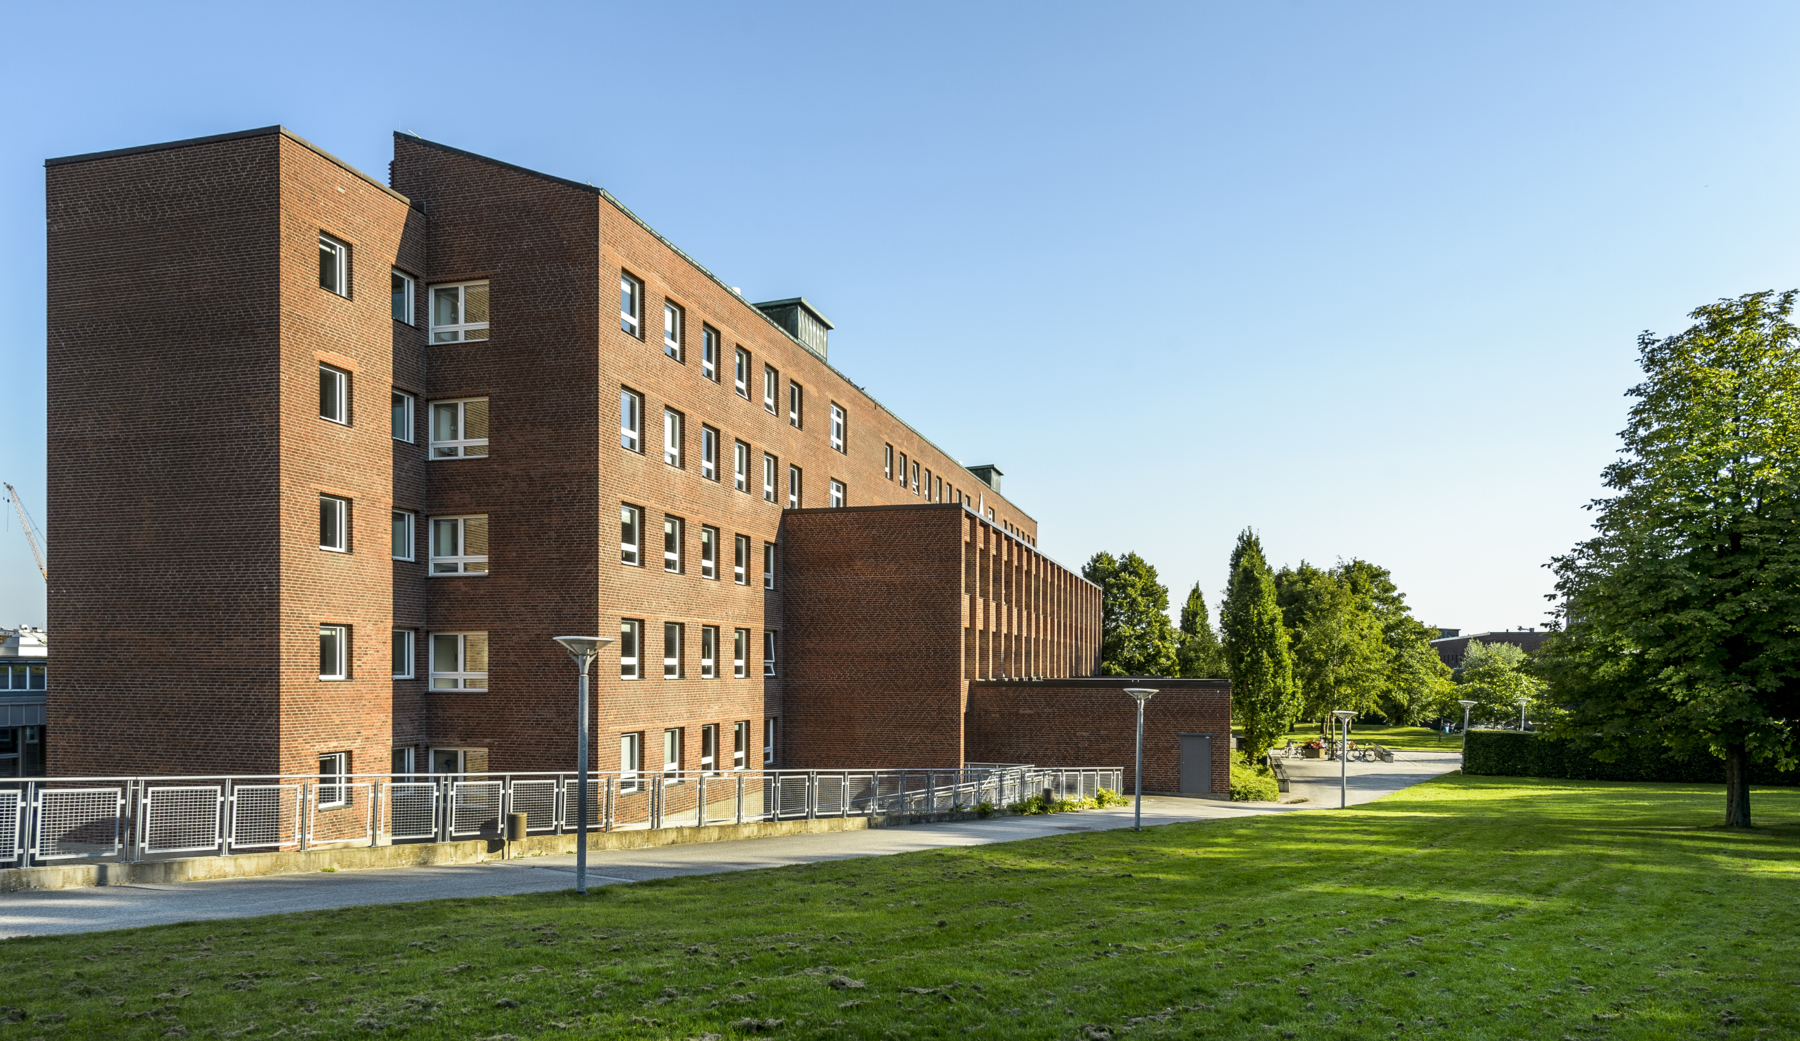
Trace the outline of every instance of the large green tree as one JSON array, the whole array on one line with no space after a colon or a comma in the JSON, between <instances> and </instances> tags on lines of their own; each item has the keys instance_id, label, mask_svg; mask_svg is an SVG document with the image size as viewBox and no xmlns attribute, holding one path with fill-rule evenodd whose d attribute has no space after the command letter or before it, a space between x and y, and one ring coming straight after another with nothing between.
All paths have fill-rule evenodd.
<instances>
[{"instance_id":1,"label":"large green tree","mask_svg":"<svg viewBox=\"0 0 1800 1041\"><path fill-rule=\"evenodd\" d=\"M1627 393L1633 400L1619 458L1602 475L1611 495L1594 501L1595 536L1553 562L1563 627L1538 654L1539 666L1565 715L1555 722L1556 733L1596 743L1603 758L1633 743L1709 749L1726 764L1726 825L1751 826L1749 767L1754 761L1773 761L1786 770L1795 766L1800 694L1800 332L1790 320L1797 291L1755 293L1701 307L1690 315L1696 324L1666 339L1644 333L1637 342L1644 379Z\"/></svg>"},{"instance_id":2,"label":"large green tree","mask_svg":"<svg viewBox=\"0 0 1800 1041\"><path fill-rule=\"evenodd\" d=\"M1169 601L1167 589L1160 582L1154 568L1132 551L1119 557L1103 552L1095 554L1083 568L1083 576L1103 589L1101 667L1103 675L1168 677L1178 675L1179 637L1168 616Z\"/></svg>"},{"instance_id":3,"label":"large green tree","mask_svg":"<svg viewBox=\"0 0 1800 1041\"><path fill-rule=\"evenodd\" d=\"M1471 641L1457 670L1454 697L1477 702L1470 711L1472 719L1482 721L1508 720L1518 716L1520 698L1534 703L1542 693L1543 681L1528 671L1526 651L1513 644Z\"/></svg>"},{"instance_id":4,"label":"large green tree","mask_svg":"<svg viewBox=\"0 0 1800 1041\"><path fill-rule=\"evenodd\" d=\"M1226 678L1227 672L1223 649L1217 634L1211 626L1209 613L1198 582L1191 590L1182 608L1179 626L1179 676L1187 678Z\"/></svg>"},{"instance_id":5,"label":"large green tree","mask_svg":"<svg viewBox=\"0 0 1800 1041\"><path fill-rule=\"evenodd\" d=\"M1389 658L1379 617L1372 609L1367 593L1360 593L1341 569L1323 570L1303 562L1295 569L1284 568L1275 577L1278 599L1293 645L1294 670L1302 692L1301 711L1305 719L1327 720L1333 710L1348 709L1360 714L1376 709L1384 681Z\"/></svg>"},{"instance_id":6,"label":"large green tree","mask_svg":"<svg viewBox=\"0 0 1800 1041\"><path fill-rule=\"evenodd\" d=\"M1354 559L1333 569L1374 617L1381 631L1385 659L1377 689L1375 707L1390 725L1414 725L1439 712L1443 702L1453 694L1452 674L1430 642L1440 635L1437 629L1414 619L1389 571L1365 560Z\"/></svg>"},{"instance_id":7,"label":"large green tree","mask_svg":"<svg viewBox=\"0 0 1800 1041\"><path fill-rule=\"evenodd\" d=\"M1232 685L1233 721L1242 727L1250 762L1258 762L1274 742L1294 724L1300 705L1287 629L1277 597L1274 578L1255 532L1245 529L1240 535L1231 556L1229 582L1221 610L1221 627L1226 665Z\"/></svg>"}]
</instances>

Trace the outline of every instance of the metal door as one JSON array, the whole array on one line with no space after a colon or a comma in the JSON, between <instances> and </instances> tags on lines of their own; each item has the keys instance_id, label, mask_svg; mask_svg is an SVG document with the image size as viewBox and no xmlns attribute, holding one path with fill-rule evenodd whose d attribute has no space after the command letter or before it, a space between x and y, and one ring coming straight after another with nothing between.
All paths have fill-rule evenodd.
<instances>
[{"instance_id":1,"label":"metal door","mask_svg":"<svg viewBox=\"0 0 1800 1041\"><path fill-rule=\"evenodd\" d=\"M1183 733L1179 735L1180 745L1180 793L1212 793L1212 733Z\"/></svg>"}]
</instances>

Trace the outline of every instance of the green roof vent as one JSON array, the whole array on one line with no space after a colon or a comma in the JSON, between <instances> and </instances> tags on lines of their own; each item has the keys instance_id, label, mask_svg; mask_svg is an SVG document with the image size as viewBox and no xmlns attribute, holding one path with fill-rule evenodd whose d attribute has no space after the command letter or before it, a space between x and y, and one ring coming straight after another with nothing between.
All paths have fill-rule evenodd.
<instances>
[{"instance_id":1,"label":"green roof vent","mask_svg":"<svg viewBox=\"0 0 1800 1041\"><path fill-rule=\"evenodd\" d=\"M835 327L808 302L801 297L754 304L759 309L822 359L827 358L828 332Z\"/></svg>"}]
</instances>

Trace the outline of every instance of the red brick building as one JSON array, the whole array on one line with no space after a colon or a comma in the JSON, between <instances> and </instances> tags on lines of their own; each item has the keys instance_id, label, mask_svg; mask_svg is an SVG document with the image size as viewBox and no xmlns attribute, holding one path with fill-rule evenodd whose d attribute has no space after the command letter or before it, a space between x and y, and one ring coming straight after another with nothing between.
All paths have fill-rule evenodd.
<instances>
[{"instance_id":1,"label":"red brick building","mask_svg":"<svg viewBox=\"0 0 1800 1041\"><path fill-rule=\"evenodd\" d=\"M601 190L400 134L386 186L279 127L48 161L51 616L60 665L47 705L51 774L564 769L573 761L573 669L555 634L617 635L596 667L592 758L597 769L949 765L976 758L964 729L973 684L1001 677L1083 678L1097 671L1100 591L1035 550L1037 523L1000 493L997 468L961 466L828 364L829 321L801 297L753 305Z\"/></svg>"}]
</instances>

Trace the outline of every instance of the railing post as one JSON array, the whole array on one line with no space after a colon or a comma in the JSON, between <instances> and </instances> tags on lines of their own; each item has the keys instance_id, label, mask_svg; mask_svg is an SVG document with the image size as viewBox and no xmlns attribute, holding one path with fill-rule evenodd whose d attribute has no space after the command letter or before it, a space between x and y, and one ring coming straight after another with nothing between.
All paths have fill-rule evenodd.
<instances>
[{"instance_id":1,"label":"railing post","mask_svg":"<svg viewBox=\"0 0 1800 1041\"><path fill-rule=\"evenodd\" d=\"M228 852L232 818L235 811L235 790L231 778L226 778L223 782L219 804L218 856L225 856Z\"/></svg>"},{"instance_id":2,"label":"railing post","mask_svg":"<svg viewBox=\"0 0 1800 1041\"><path fill-rule=\"evenodd\" d=\"M743 825L744 809L744 775L742 771L738 771L736 777L736 791L735 795L736 811L736 824Z\"/></svg>"},{"instance_id":3,"label":"railing post","mask_svg":"<svg viewBox=\"0 0 1800 1041\"><path fill-rule=\"evenodd\" d=\"M696 775L696 827L705 827L706 817L705 775L703 770Z\"/></svg>"},{"instance_id":4,"label":"railing post","mask_svg":"<svg viewBox=\"0 0 1800 1041\"><path fill-rule=\"evenodd\" d=\"M849 785L849 774L846 770L842 777L840 791L840 816L848 818L851 800Z\"/></svg>"},{"instance_id":5,"label":"railing post","mask_svg":"<svg viewBox=\"0 0 1800 1041\"><path fill-rule=\"evenodd\" d=\"M22 866L31 866L37 858L40 842L39 837L41 812L37 804L41 796L41 790L36 782L26 782L25 788L26 800L22 808L23 823L26 829L23 837L24 843L24 861Z\"/></svg>"},{"instance_id":6,"label":"railing post","mask_svg":"<svg viewBox=\"0 0 1800 1041\"><path fill-rule=\"evenodd\" d=\"M370 781L370 812L371 816L370 833L370 847L380 846L381 826L381 801L382 783L377 776Z\"/></svg>"},{"instance_id":7,"label":"railing post","mask_svg":"<svg viewBox=\"0 0 1800 1041\"><path fill-rule=\"evenodd\" d=\"M311 783L303 781L300 786L301 806L301 823L300 849L303 853L309 849L312 830L312 800L310 796Z\"/></svg>"},{"instance_id":8,"label":"railing post","mask_svg":"<svg viewBox=\"0 0 1800 1041\"><path fill-rule=\"evenodd\" d=\"M806 801L806 819L811 820L816 819L817 801L817 771L808 771L807 778Z\"/></svg>"}]
</instances>

